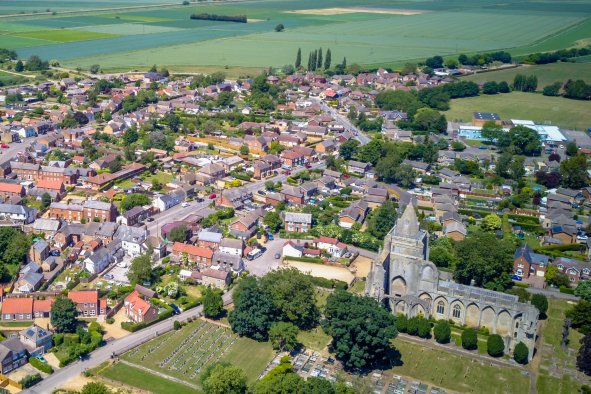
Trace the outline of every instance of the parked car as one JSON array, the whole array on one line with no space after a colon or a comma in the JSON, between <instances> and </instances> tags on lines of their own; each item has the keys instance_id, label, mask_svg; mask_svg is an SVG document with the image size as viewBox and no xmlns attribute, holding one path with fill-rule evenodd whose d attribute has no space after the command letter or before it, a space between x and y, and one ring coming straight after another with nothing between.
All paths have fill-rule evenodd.
<instances>
[{"instance_id":1,"label":"parked car","mask_svg":"<svg viewBox=\"0 0 591 394\"><path fill-rule=\"evenodd\" d=\"M308 169L312 167L311 164L307 163L305 164L305 168L306 168Z\"/></svg>"},{"instance_id":2,"label":"parked car","mask_svg":"<svg viewBox=\"0 0 591 394\"><path fill-rule=\"evenodd\" d=\"M275 259L280 259L281 255L278 253L277 252L274 256Z\"/></svg>"},{"instance_id":3,"label":"parked car","mask_svg":"<svg viewBox=\"0 0 591 394\"><path fill-rule=\"evenodd\" d=\"M6 144L1 144L1 146L0 144L1 148L6 148L10 147Z\"/></svg>"},{"instance_id":4,"label":"parked car","mask_svg":"<svg viewBox=\"0 0 591 394\"><path fill-rule=\"evenodd\" d=\"M214 193L212 193L211 195L210 193L209 199L214 199L218 196Z\"/></svg>"},{"instance_id":5,"label":"parked car","mask_svg":"<svg viewBox=\"0 0 591 394\"><path fill-rule=\"evenodd\" d=\"M148 222L150 222L154 221L154 218L153 217L149 217L145 220Z\"/></svg>"},{"instance_id":6,"label":"parked car","mask_svg":"<svg viewBox=\"0 0 591 394\"><path fill-rule=\"evenodd\" d=\"M274 239L274 237L272 233L268 233L268 237L267 237L269 241L273 241Z\"/></svg>"},{"instance_id":7,"label":"parked car","mask_svg":"<svg viewBox=\"0 0 591 394\"><path fill-rule=\"evenodd\" d=\"M262 191L264 190L259 190L257 193L264 196L266 195L266 192Z\"/></svg>"},{"instance_id":8,"label":"parked car","mask_svg":"<svg viewBox=\"0 0 591 394\"><path fill-rule=\"evenodd\" d=\"M61 254L59 250L55 249L50 251L50 255L53 256L57 257Z\"/></svg>"},{"instance_id":9,"label":"parked car","mask_svg":"<svg viewBox=\"0 0 591 394\"><path fill-rule=\"evenodd\" d=\"M182 207L188 207L191 205L187 202L183 202L182 205Z\"/></svg>"},{"instance_id":10,"label":"parked car","mask_svg":"<svg viewBox=\"0 0 591 394\"><path fill-rule=\"evenodd\" d=\"M518 281L522 281L522 277L517 275L513 275L512 274L511 279Z\"/></svg>"},{"instance_id":11,"label":"parked car","mask_svg":"<svg viewBox=\"0 0 591 394\"><path fill-rule=\"evenodd\" d=\"M111 274L105 274L103 277L106 279L112 279L115 277Z\"/></svg>"}]
</instances>

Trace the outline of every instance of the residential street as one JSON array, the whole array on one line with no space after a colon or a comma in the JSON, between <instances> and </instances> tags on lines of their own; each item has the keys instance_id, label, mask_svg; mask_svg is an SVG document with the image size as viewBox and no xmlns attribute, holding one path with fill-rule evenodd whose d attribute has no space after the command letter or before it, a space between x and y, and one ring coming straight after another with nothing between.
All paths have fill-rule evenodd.
<instances>
[{"instance_id":1,"label":"residential street","mask_svg":"<svg viewBox=\"0 0 591 394\"><path fill-rule=\"evenodd\" d=\"M136 347L158 335L173 329L173 320L185 321L190 317L195 317L201 313L203 309L202 305L195 308L163 321L155 324L147 328L113 341L91 353L88 359L76 362L58 370L35 386L22 392L25 393L50 394L56 389L61 387L71 379L82 373L87 369L93 368L110 359L113 352L117 355L121 354L130 349ZM223 295L224 303L227 304L231 301L231 291Z\"/></svg>"}]
</instances>

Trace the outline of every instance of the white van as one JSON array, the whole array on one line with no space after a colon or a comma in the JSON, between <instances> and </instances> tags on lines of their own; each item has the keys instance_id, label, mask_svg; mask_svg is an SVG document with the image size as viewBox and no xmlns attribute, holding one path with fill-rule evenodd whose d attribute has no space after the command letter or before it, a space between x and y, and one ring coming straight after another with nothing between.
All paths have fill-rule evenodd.
<instances>
[{"instance_id":1,"label":"white van","mask_svg":"<svg viewBox=\"0 0 591 394\"><path fill-rule=\"evenodd\" d=\"M258 249L254 249L247 254L247 259L249 260L253 260L257 258L262 255L262 250Z\"/></svg>"}]
</instances>

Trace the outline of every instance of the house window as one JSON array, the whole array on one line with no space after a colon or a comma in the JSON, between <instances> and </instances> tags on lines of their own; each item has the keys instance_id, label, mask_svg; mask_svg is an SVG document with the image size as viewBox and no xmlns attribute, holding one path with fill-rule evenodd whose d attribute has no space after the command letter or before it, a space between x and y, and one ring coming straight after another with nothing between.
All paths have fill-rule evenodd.
<instances>
[{"instance_id":1,"label":"house window","mask_svg":"<svg viewBox=\"0 0 591 394\"><path fill-rule=\"evenodd\" d=\"M459 305L455 305L453 309L453 317L457 319L459 319L461 316L461 309Z\"/></svg>"},{"instance_id":2,"label":"house window","mask_svg":"<svg viewBox=\"0 0 591 394\"><path fill-rule=\"evenodd\" d=\"M564 268L565 267L561 264L557 265L557 267L559 270L563 270Z\"/></svg>"},{"instance_id":3,"label":"house window","mask_svg":"<svg viewBox=\"0 0 591 394\"><path fill-rule=\"evenodd\" d=\"M443 301L440 301L437 305L437 312L439 315L443 315L445 311L445 307Z\"/></svg>"}]
</instances>

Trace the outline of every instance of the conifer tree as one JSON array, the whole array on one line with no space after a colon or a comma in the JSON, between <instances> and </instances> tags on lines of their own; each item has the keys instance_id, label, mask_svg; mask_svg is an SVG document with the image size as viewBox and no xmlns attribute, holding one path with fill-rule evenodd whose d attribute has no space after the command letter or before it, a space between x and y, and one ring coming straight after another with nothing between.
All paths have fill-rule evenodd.
<instances>
[{"instance_id":1,"label":"conifer tree","mask_svg":"<svg viewBox=\"0 0 591 394\"><path fill-rule=\"evenodd\" d=\"M323 65L323 59L322 48L320 48L318 52L317 65L317 69L321 69Z\"/></svg>"},{"instance_id":2,"label":"conifer tree","mask_svg":"<svg viewBox=\"0 0 591 394\"><path fill-rule=\"evenodd\" d=\"M299 48L297 54L294 66L295 66L296 69L299 69L301 66L301 48Z\"/></svg>"},{"instance_id":3,"label":"conifer tree","mask_svg":"<svg viewBox=\"0 0 591 394\"><path fill-rule=\"evenodd\" d=\"M330 48L328 48L326 53L324 63L324 69L326 70L330 69L331 63L331 52Z\"/></svg>"}]
</instances>

